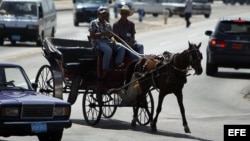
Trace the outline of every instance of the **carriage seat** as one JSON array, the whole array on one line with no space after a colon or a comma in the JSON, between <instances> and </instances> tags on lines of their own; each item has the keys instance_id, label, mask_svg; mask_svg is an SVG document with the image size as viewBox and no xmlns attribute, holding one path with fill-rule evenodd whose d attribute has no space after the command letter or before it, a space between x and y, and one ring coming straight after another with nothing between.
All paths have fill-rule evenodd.
<instances>
[{"instance_id":1,"label":"carriage seat","mask_svg":"<svg viewBox=\"0 0 250 141\"><path fill-rule=\"evenodd\" d=\"M78 70L81 63L84 63L84 59L85 60L93 59L94 61L96 60L96 56L93 50L93 48L81 47L58 47L56 48L60 51L62 59L62 62L66 71L71 71Z\"/></svg>"}]
</instances>

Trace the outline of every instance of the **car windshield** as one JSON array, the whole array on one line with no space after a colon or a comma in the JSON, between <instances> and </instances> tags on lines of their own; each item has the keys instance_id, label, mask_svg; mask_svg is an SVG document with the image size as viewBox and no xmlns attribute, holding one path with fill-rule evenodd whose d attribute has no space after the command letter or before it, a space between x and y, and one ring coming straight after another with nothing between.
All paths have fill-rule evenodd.
<instances>
[{"instance_id":1,"label":"car windshield","mask_svg":"<svg viewBox=\"0 0 250 141\"><path fill-rule=\"evenodd\" d=\"M23 74L20 68L18 67L0 67L0 90L7 89L22 89L22 90L26 89L30 89L30 87L29 83Z\"/></svg>"},{"instance_id":2,"label":"car windshield","mask_svg":"<svg viewBox=\"0 0 250 141\"><path fill-rule=\"evenodd\" d=\"M102 3L106 3L108 1L106 0L76 0L76 2L81 3L96 3L94 4Z\"/></svg>"},{"instance_id":3,"label":"car windshield","mask_svg":"<svg viewBox=\"0 0 250 141\"><path fill-rule=\"evenodd\" d=\"M218 29L221 33L230 34L250 34L250 22L242 22L238 21L240 22L234 21L235 22L224 21L226 22L221 22L219 25Z\"/></svg>"},{"instance_id":4,"label":"car windshield","mask_svg":"<svg viewBox=\"0 0 250 141\"><path fill-rule=\"evenodd\" d=\"M19 16L33 16L37 17L38 15L36 4L35 2L3 2L1 5L0 9L2 14L12 15Z\"/></svg>"}]
</instances>

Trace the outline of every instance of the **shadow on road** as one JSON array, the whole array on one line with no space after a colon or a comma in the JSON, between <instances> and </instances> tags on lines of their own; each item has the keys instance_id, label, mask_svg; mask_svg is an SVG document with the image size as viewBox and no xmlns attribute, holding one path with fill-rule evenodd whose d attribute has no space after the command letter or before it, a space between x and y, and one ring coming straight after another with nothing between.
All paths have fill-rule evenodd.
<instances>
[{"instance_id":1,"label":"shadow on road","mask_svg":"<svg viewBox=\"0 0 250 141\"><path fill-rule=\"evenodd\" d=\"M92 127L94 128L109 129L114 130L132 130L136 132L142 132L151 134L157 136L164 136L178 138L191 139L199 141L211 141L213 140L205 139L193 136L188 134L182 133L169 132L169 131L158 130L156 133L152 132L150 126L139 126L138 124L136 128L133 128L131 127L129 122L125 122L120 120L110 119L101 119L100 123L99 123L96 125ZM71 119L73 123L81 125L85 125L88 126L84 120L80 119Z\"/></svg>"},{"instance_id":2,"label":"shadow on road","mask_svg":"<svg viewBox=\"0 0 250 141\"><path fill-rule=\"evenodd\" d=\"M234 79L250 79L250 73L242 72L224 72L220 71L222 72L217 72L213 77L225 78Z\"/></svg>"}]
</instances>

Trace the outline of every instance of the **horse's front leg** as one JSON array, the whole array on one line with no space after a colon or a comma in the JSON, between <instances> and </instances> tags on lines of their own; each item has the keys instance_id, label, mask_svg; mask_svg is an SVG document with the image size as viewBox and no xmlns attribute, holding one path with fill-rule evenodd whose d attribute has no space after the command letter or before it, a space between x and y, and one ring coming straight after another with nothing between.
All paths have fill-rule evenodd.
<instances>
[{"instance_id":1,"label":"horse's front leg","mask_svg":"<svg viewBox=\"0 0 250 141\"><path fill-rule=\"evenodd\" d=\"M180 110L182 118L184 129L185 133L191 133L190 129L189 129L185 114L185 109L183 103L183 96L182 92L177 93L175 94L177 98L178 103Z\"/></svg>"},{"instance_id":2,"label":"horse's front leg","mask_svg":"<svg viewBox=\"0 0 250 141\"><path fill-rule=\"evenodd\" d=\"M162 103L165 96L166 95L164 95L160 93L158 99L158 105L157 106L155 118L151 121L150 126L151 126L151 130L154 132L157 132L157 128L156 125L159 114L161 112L162 108Z\"/></svg>"}]
</instances>

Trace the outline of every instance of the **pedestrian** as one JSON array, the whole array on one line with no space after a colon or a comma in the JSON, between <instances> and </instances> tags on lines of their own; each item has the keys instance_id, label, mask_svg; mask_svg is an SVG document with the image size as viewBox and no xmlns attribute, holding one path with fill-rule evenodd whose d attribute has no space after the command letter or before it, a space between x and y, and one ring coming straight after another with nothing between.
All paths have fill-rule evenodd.
<instances>
[{"instance_id":1,"label":"pedestrian","mask_svg":"<svg viewBox=\"0 0 250 141\"><path fill-rule=\"evenodd\" d=\"M133 15L133 11L126 5L125 4L122 8L118 9L121 16L120 15L120 19L113 24L113 32L117 35L123 40L132 48L137 52L140 54L144 54L144 46L136 41L135 38L135 33L136 33L135 29L135 25L132 21L128 20L128 17ZM134 59L136 59L137 58L131 57Z\"/></svg>"},{"instance_id":2,"label":"pedestrian","mask_svg":"<svg viewBox=\"0 0 250 141\"><path fill-rule=\"evenodd\" d=\"M112 32L112 28L110 23L106 21L107 12L107 8L102 6L101 5L98 9L98 15L97 19L92 20L90 23L89 27L90 37L92 45L103 53L102 63L102 67L104 74L102 75L104 75L110 72L112 69L110 66L110 64L113 53L116 54L115 59L115 69L120 69L124 67L124 63L123 63L125 52L125 47L120 43L116 42L113 36L110 32Z\"/></svg>"},{"instance_id":3,"label":"pedestrian","mask_svg":"<svg viewBox=\"0 0 250 141\"><path fill-rule=\"evenodd\" d=\"M192 15L192 0L186 0L186 2L184 12L184 13L186 24L187 29L191 24L190 19Z\"/></svg>"},{"instance_id":4,"label":"pedestrian","mask_svg":"<svg viewBox=\"0 0 250 141\"><path fill-rule=\"evenodd\" d=\"M114 14L115 18L118 18L118 4L114 4L114 9L113 7L114 11Z\"/></svg>"}]
</instances>

